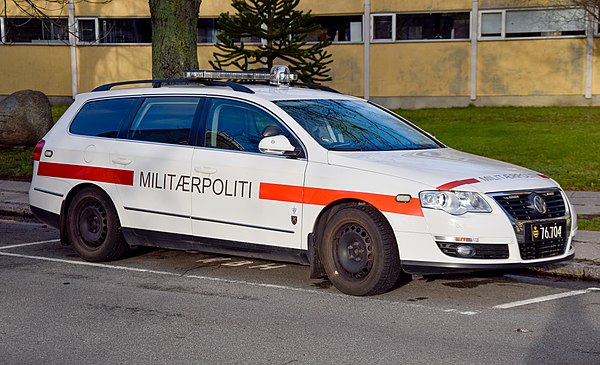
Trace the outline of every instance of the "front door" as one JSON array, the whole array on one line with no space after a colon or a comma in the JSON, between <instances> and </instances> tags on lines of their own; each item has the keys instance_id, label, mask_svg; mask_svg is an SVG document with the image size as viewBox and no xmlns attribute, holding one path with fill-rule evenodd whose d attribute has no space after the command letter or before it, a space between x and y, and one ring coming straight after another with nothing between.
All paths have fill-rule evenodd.
<instances>
[{"instance_id":1,"label":"front door","mask_svg":"<svg viewBox=\"0 0 600 365\"><path fill-rule=\"evenodd\" d=\"M245 244L255 250L262 245L267 249L268 245L286 249L302 249L302 239L301 227L302 207L300 200L291 202L284 199L275 200L269 197L265 198L265 191L281 185L298 187L300 191L303 185L307 161L301 154L299 159L262 154L257 147L267 126L276 126L298 146L298 142L278 119L264 110L248 103L229 99L214 98L207 100L203 146L195 149L192 162L192 172L196 185L192 187L192 231L195 236L224 244L233 244L233 248L243 250Z\"/></svg>"}]
</instances>

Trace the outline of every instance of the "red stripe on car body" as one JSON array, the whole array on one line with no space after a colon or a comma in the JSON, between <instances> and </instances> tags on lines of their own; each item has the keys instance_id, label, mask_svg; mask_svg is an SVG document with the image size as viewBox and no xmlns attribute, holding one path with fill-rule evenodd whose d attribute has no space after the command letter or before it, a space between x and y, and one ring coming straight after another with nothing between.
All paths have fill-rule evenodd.
<instances>
[{"instance_id":1,"label":"red stripe on car body","mask_svg":"<svg viewBox=\"0 0 600 365\"><path fill-rule=\"evenodd\" d=\"M450 190L456 187L463 185L470 184L479 183L480 181L474 178L471 178L462 180L457 180L450 182L446 183L437 187L438 190Z\"/></svg>"},{"instance_id":2,"label":"red stripe on car body","mask_svg":"<svg viewBox=\"0 0 600 365\"><path fill-rule=\"evenodd\" d=\"M81 180L93 181L110 183L133 186L134 172L130 170L125 170L90 166L67 164L44 162L40 162L38 166L37 175L42 176L62 178Z\"/></svg>"}]
</instances>

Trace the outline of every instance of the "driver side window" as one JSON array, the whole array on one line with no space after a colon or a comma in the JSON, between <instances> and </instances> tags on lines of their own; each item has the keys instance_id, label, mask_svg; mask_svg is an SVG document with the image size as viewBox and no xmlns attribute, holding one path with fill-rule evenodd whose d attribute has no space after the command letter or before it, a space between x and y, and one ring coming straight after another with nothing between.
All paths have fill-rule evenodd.
<instances>
[{"instance_id":1,"label":"driver side window","mask_svg":"<svg viewBox=\"0 0 600 365\"><path fill-rule=\"evenodd\" d=\"M215 148L259 153L258 144L263 137L262 134L265 128L270 125L274 125L279 127L284 130L276 119L262 110L251 105L236 101L224 99L211 99L206 121L205 146Z\"/></svg>"}]
</instances>

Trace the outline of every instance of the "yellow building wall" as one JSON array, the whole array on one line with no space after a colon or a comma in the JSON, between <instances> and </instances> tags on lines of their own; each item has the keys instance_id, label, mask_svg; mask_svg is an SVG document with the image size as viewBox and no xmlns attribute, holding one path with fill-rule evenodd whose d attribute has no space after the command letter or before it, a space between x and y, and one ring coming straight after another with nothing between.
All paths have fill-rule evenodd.
<instances>
[{"instance_id":1,"label":"yellow building wall","mask_svg":"<svg viewBox=\"0 0 600 365\"><path fill-rule=\"evenodd\" d=\"M76 1L75 14L79 17L148 17L150 16L148 1L140 0L113 0L109 2L96 2Z\"/></svg>"},{"instance_id":2,"label":"yellow building wall","mask_svg":"<svg viewBox=\"0 0 600 365\"><path fill-rule=\"evenodd\" d=\"M19 90L30 89L42 91L49 96L58 96L71 95L71 78L70 55L69 47L65 46L22 45L0 46L0 95L7 95Z\"/></svg>"},{"instance_id":3,"label":"yellow building wall","mask_svg":"<svg viewBox=\"0 0 600 365\"><path fill-rule=\"evenodd\" d=\"M364 9L364 2L359 0L301 0L297 9L305 11L312 10L312 15L343 14L362 14Z\"/></svg>"},{"instance_id":4,"label":"yellow building wall","mask_svg":"<svg viewBox=\"0 0 600 365\"><path fill-rule=\"evenodd\" d=\"M121 81L139 79L150 79L152 66L151 57L151 46L128 46L121 45L117 46L87 46L78 48L79 74L79 92L84 92L89 91L98 86L103 84Z\"/></svg>"},{"instance_id":5,"label":"yellow building wall","mask_svg":"<svg viewBox=\"0 0 600 365\"><path fill-rule=\"evenodd\" d=\"M472 0L422 0L418 1L412 0L371 0L371 12L401 12L424 11L436 11L459 10L470 10L472 7ZM357 2L362 4L362 0Z\"/></svg>"},{"instance_id":6,"label":"yellow building wall","mask_svg":"<svg viewBox=\"0 0 600 365\"><path fill-rule=\"evenodd\" d=\"M593 52L593 60L592 64L593 69L592 76L593 76L592 81L592 94L600 94L600 39L594 39Z\"/></svg>"},{"instance_id":7,"label":"yellow building wall","mask_svg":"<svg viewBox=\"0 0 600 365\"><path fill-rule=\"evenodd\" d=\"M3 0L0 4L0 16L9 16L7 17L16 16L31 17L31 14L37 14L36 9L25 1L21 1L17 0L19 6L15 5L14 0ZM38 9L43 9L44 14L51 17L68 17L68 8L58 2L39 0L34 0L33 2L36 6L39 5ZM19 8L23 8L23 11Z\"/></svg>"},{"instance_id":8,"label":"yellow building wall","mask_svg":"<svg viewBox=\"0 0 600 365\"><path fill-rule=\"evenodd\" d=\"M333 62L330 66L331 70L330 74L332 81L323 84L329 86L341 92L348 94L361 96L364 94L363 83L364 66L363 47L361 44L351 44L347 45L332 45L326 49L332 54Z\"/></svg>"},{"instance_id":9,"label":"yellow building wall","mask_svg":"<svg viewBox=\"0 0 600 365\"><path fill-rule=\"evenodd\" d=\"M478 69L477 73L478 85L477 96L498 96L510 95L517 96L532 95L583 95L585 87L585 65L586 39L548 39L544 40L523 40L478 42Z\"/></svg>"},{"instance_id":10,"label":"yellow building wall","mask_svg":"<svg viewBox=\"0 0 600 365\"><path fill-rule=\"evenodd\" d=\"M421 42L417 43L405 43L371 44L371 95L375 97L398 96L468 96L470 91L470 62L471 46L469 42Z\"/></svg>"}]
</instances>

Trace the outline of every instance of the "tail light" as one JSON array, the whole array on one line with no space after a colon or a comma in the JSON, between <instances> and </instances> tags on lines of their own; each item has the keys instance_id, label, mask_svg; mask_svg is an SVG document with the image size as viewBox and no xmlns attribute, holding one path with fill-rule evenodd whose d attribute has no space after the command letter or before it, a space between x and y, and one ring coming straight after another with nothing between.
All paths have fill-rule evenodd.
<instances>
[{"instance_id":1,"label":"tail light","mask_svg":"<svg viewBox=\"0 0 600 365\"><path fill-rule=\"evenodd\" d=\"M40 161L41 156L42 154L45 143L45 142L43 139L38 142L37 143L34 149L33 156L34 161Z\"/></svg>"}]
</instances>

